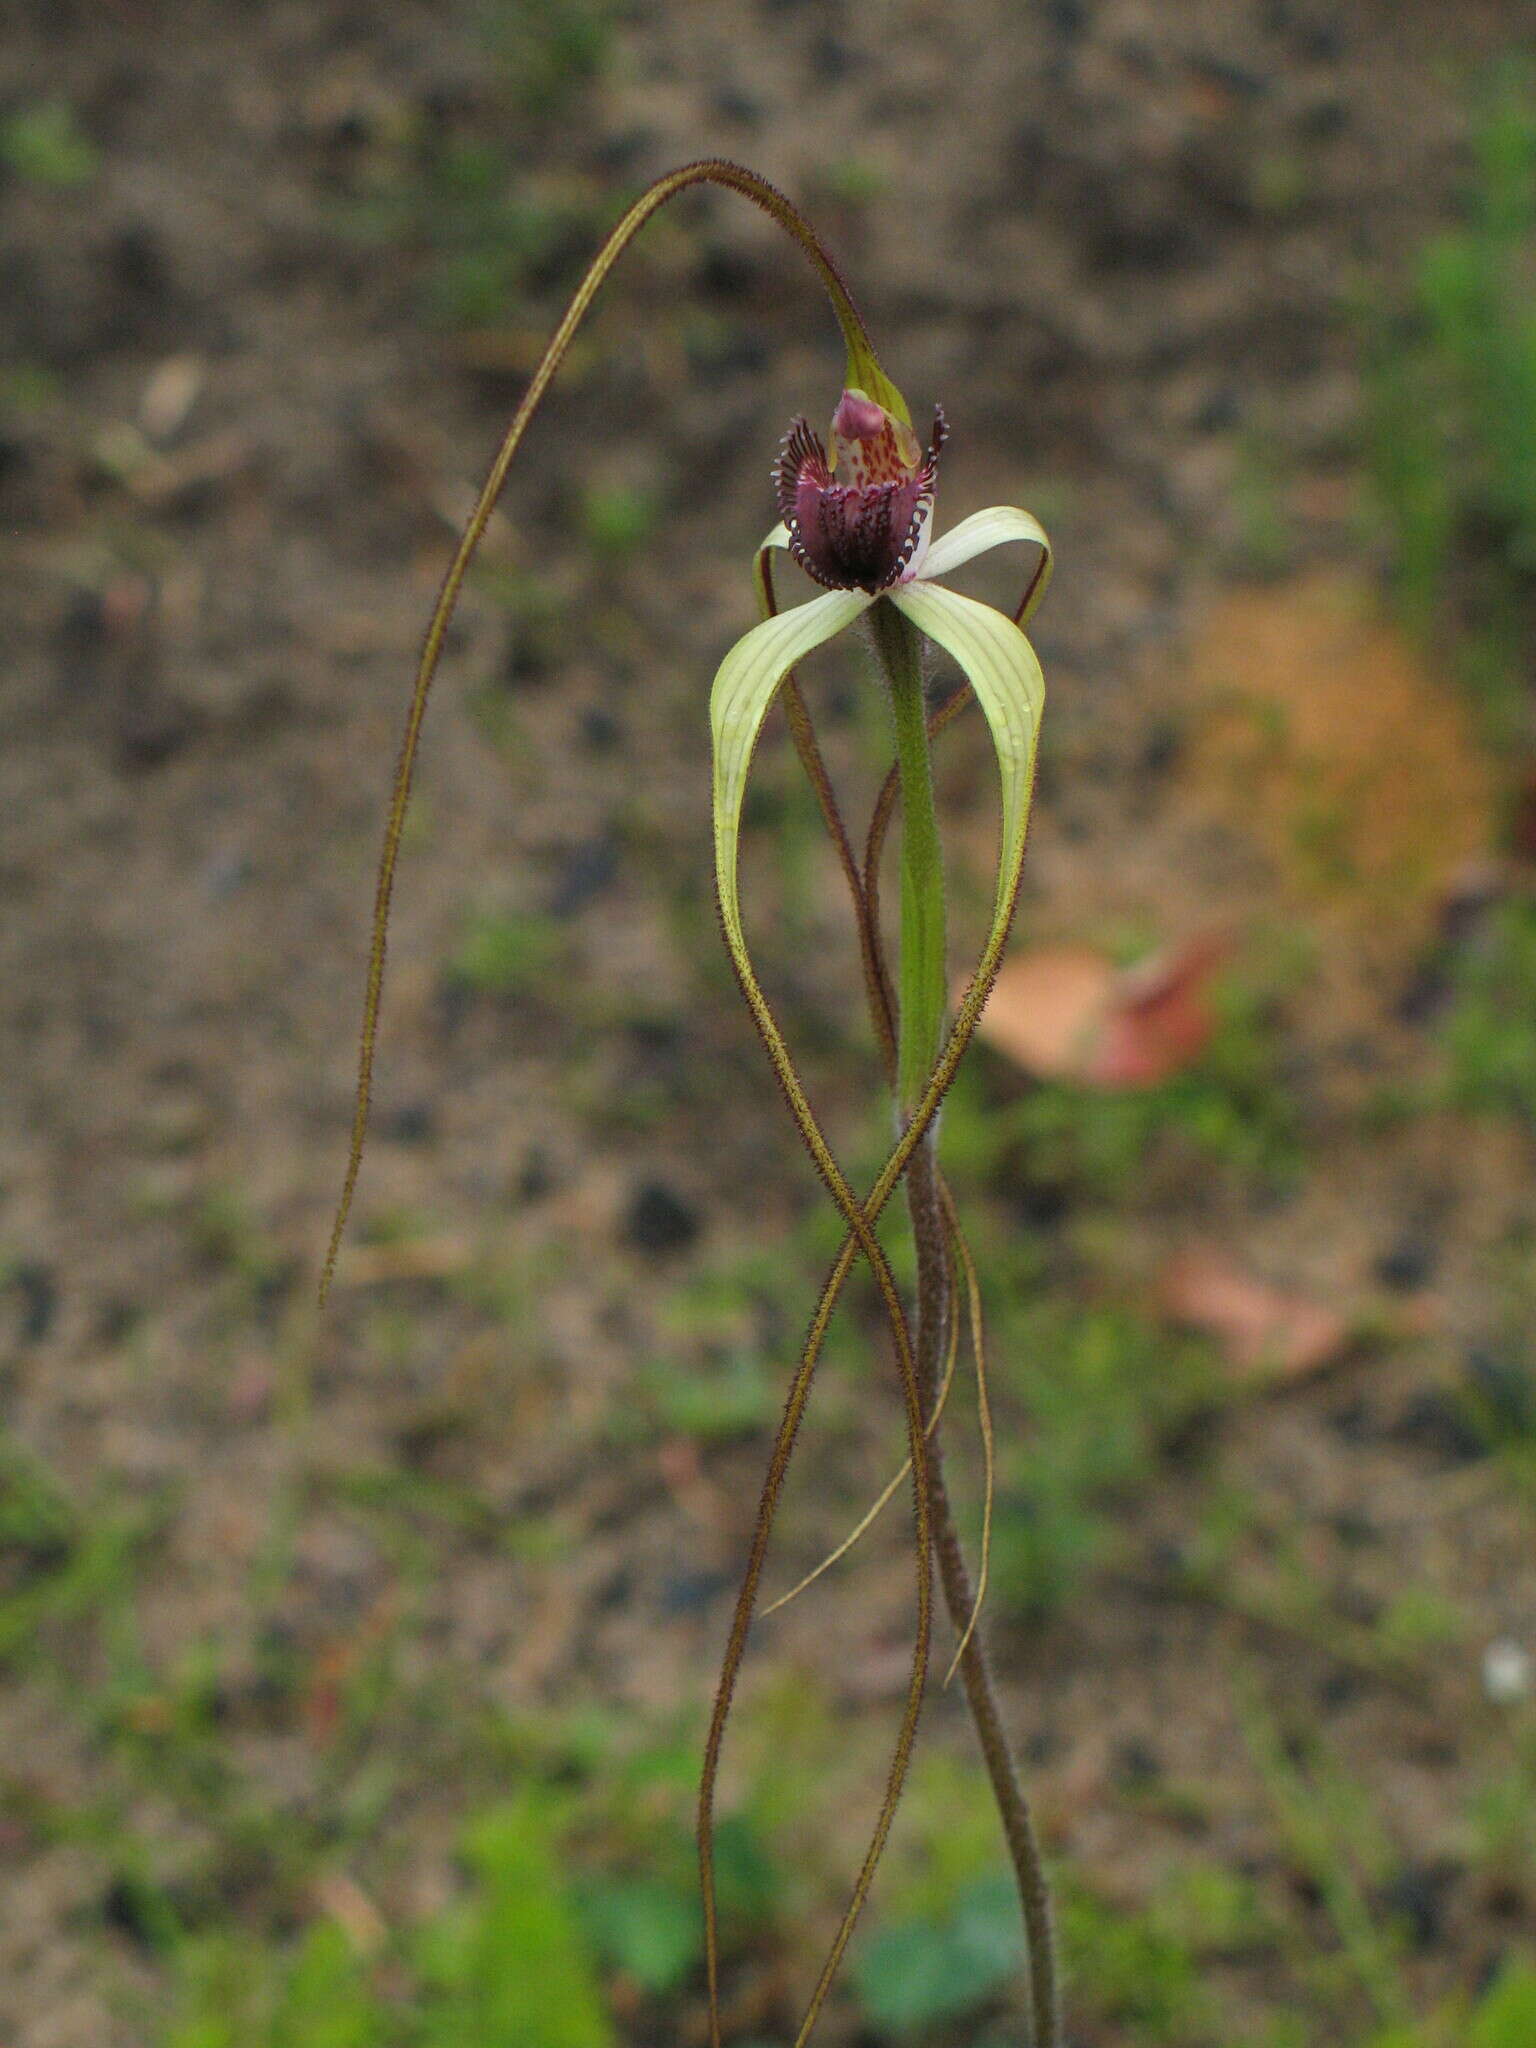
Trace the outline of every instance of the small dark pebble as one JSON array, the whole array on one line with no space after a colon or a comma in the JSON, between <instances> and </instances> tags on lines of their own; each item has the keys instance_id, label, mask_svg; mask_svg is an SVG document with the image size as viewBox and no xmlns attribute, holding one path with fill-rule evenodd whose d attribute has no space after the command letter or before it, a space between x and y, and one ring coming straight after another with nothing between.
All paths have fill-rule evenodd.
<instances>
[{"instance_id":1,"label":"small dark pebble","mask_svg":"<svg viewBox=\"0 0 1536 2048\"><path fill-rule=\"evenodd\" d=\"M1476 1346L1466 1356L1466 1378L1479 1404L1487 1410L1490 1421L1501 1431L1514 1435L1536 1434L1536 1374L1526 1360Z\"/></svg>"},{"instance_id":2,"label":"small dark pebble","mask_svg":"<svg viewBox=\"0 0 1536 2048\"><path fill-rule=\"evenodd\" d=\"M1179 764L1184 748L1183 733L1175 720L1159 719L1153 724L1142 746L1139 768L1142 774L1151 778L1161 777Z\"/></svg>"},{"instance_id":3,"label":"small dark pebble","mask_svg":"<svg viewBox=\"0 0 1536 2048\"><path fill-rule=\"evenodd\" d=\"M21 1342L31 1344L45 1340L53 1325L58 1307L58 1288L52 1269L39 1262L24 1260L11 1269L8 1282L9 1290L17 1299L20 1310L17 1334Z\"/></svg>"},{"instance_id":4,"label":"small dark pebble","mask_svg":"<svg viewBox=\"0 0 1536 2048\"><path fill-rule=\"evenodd\" d=\"M444 974L440 978L434 991L433 1015L438 1031L445 1040L452 1040L464 1025L475 1006L475 995L467 983L454 974Z\"/></svg>"},{"instance_id":5,"label":"small dark pebble","mask_svg":"<svg viewBox=\"0 0 1536 2048\"><path fill-rule=\"evenodd\" d=\"M574 916L609 887L617 875L619 858L617 843L611 835L603 834L580 843L562 854L558 876L548 898L548 911L552 917L564 920Z\"/></svg>"},{"instance_id":6,"label":"small dark pebble","mask_svg":"<svg viewBox=\"0 0 1536 2048\"><path fill-rule=\"evenodd\" d=\"M1446 1898L1461 1871L1457 1863L1443 1860L1428 1864L1407 1864L1379 1888L1378 1899L1382 1910L1400 1923L1414 1952L1422 1953L1436 1946L1444 1935Z\"/></svg>"},{"instance_id":7,"label":"small dark pebble","mask_svg":"<svg viewBox=\"0 0 1536 2048\"><path fill-rule=\"evenodd\" d=\"M243 1718L248 1724L267 1728L275 1732L283 1729L290 1721L297 1684L295 1671L268 1667L255 1671L240 1687L224 1688L224 1712L227 1719Z\"/></svg>"},{"instance_id":8,"label":"small dark pebble","mask_svg":"<svg viewBox=\"0 0 1536 2048\"><path fill-rule=\"evenodd\" d=\"M1478 873L1448 897L1440 912L1436 940L1416 965L1396 1007L1399 1018L1408 1024L1423 1025L1431 1022L1444 1010L1454 987L1458 957L1475 948L1484 938L1490 914L1501 900L1502 886L1492 873Z\"/></svg>"},{"instance_id":9,"label":"small dark pebble","mask_svg":"<svg viewBox=\"0 0 1536 2048\"><path fill-rule=\"evenodd\" d=\"M1412 1398L1383 1434L1396 1443L1434 1454L1452 1465L1472 1462L1486 1455L1488 1445L1458 1404L1438 1390L1427 1390Z\"/></svg>"},{"instance_id":10,"label":"small dark pebble","mask_svg":"<svg viewBox=\"0 0 1536 2048\"><path fill-rule=\"evenodd\" d=\"M635 1575L628 1565L620 1565L602 1581L595 1595L595 1605L599 1612L615 1612L628 1607L633 1601L636 1589Z\"/></svg>"},{"instance_id":11,"label":"small dark pebble","mask_svg":"<svg viewBox=\"0 0 1536 2048\"><path fill-rule=\"evenodd\" d=\"M1353 1673L1344 1669L1337 1669L1326 1676L1319 1685L1317 1694L1320 1707L1327 1712L1339 1711L1354 1701L1362 1690L1360 1679Z\"/></svg>"},{"instance_id":12,"label":"small dark pebble","mask_svg":"<svg viewBox=\"0 0 1536 2048\"><path fill-rule=\"evenodd\" d=\"M1199 250L1198 239L1184 220L1155 215L1149 210L1143 213L1126 213L1102 220L1087 238L1085 252L1088 263L1095 271L1112 274L1151 270L1165 272L1193 258Z\"/></svg>"},{"instance_id":13,"label":"small dark pebble","mask_svg":"<svg viewBox=\"0 0 1536 2048\"><path fill-rule=\"evenodd\" d=\"M1344 39L1338 28L1323 22L1312 22L1300 26L1297 35L1298 49L1303 56L1317 62L1335 62L1343 55Z\"/></svg>"},{"instance_id":14,"label":"small dark pebble","mask_svg":"<svg viewBox=\"0 0 1536 2048\"><path fill-rule=\"evenodd\" d=\"M81 659L97 652L107 641L106 615L100 595L93 591L76 591L60 613L55 630L55 645L60 658L59 686L65 690L76 690L94 679L94 670L82 678L80 671Z\"/></svg>"},{"instance_id":15,"label":"small dark pebble","mask_svg":"<svg viewBox=\"0 0 1536 2048\"><path fill-rule=\"evenodd\" d=\"M171 279L163 242L155 228L141 221L122 228L112 240L108 255L108 264L113 282L123 295L158 306L168 298L171 288Z\"/></svg>"},{"instance_id":16,"label":"small dark pebble","mask_svg":"<svg viewBox=\"0 0 1536 2048\"><path fill-rule=\"evenodd\" d=\"M425 1143L434 1135L436 1127L435 1116L429 1104L418 1102L400 1105L380 1119L380 1135L387 1140L406 1145Z\"/></svg>"},{"instance_id":17,"label":"small dark pebble","mask_svg":"<svg viewBox=\"0 0 1536 2048\"><path fill-rule=\"evenodd\" d=\"M717 243L706 248L699 266L698 281L700 289L710 297L728 301L739 301L751 295L761 279L760 267L749 255L727 244Z\"/></svg>"},{"instance_id":18,"label":"small dark pebble","mask_svg":"<svg viewBox=\"0 0 1536 2048\"><path fill-rule=\"evenodd\" d=\"M601 755L611 753L623 738L623 727L617 717L605 707L593 706L582 712L579 729L581 741L588 752Z\"/></svg>"},{"instance_id":19,"label":"small dark pebble","mask_svg":"<svg viewBox=\"0 0 1536 2048\"><path fill-rule=\"evenodd\" d=\"M14 477L22 477L32 464L32 452L26 441L13 433L0 433L0 482L8 482Z\"/></svg>"},{"instance_id":20,"label":"small dark pebble","mask_svg":"<svg viewBox=\"0 0 1536 2048\"><path fill-rule=\"evenodd\" d=\"M818 82L823 85L839 82L851 75L856 64L851 49L841 38L830 32L822 32L815 40L812 53L812 66Z\"/></svg>"},{"instance_id":21,"label":"small dark pebble","mask_svg":"<svg viewBox=\"0 0 1536 2048\"><path fill-rule=\"evenodd\" d=\"M1450 981L1438 949L1434 955L1417 966L1395 1005L1397 1021L1410 1026L1423 1026L1432 1023L1445 1006L1450 994Z\"/></svg>"},{"instance_id":22,"label":"small dark pebble","mask_svg":"<svg viewBox=\"0 0 1536 2048\"><path fill-rule=\"evenodd\" d=\"M1369 1076L1380 1072L1384 1063L1382 1050L1378 1041L1368 1033L1353 1033L1340 1039L1336 1047L1337 1056L1341 1064L1354 1073Z\"/></svg>"},{"instance_id":23,"label":"small dark pebble","mask_svg":"<svg viewBox=\"0 0 1536 2048\"><path fill-rule=\"evenodd\" d=\"M515 1181L515 1193L521 1202L532 1203L543 1199L553 1190L554 1176L548 1156L541 1147L534 1145L527 1153Z\"/></svg>"},{"instance_id":24,"label":"small dark pebble","mask_svg":"<svg viewBox=\"0 0 1536 2048\"><path fill-rule=\"evenodd\" d=\"M144 1949L155 1949L159 1944L159 1937L166 1932L163 1915L158 1913L146 1887L136 1878L120 1875L110 1883L102 1896L100 1909L103 1921L110 1928Z\"/></svg>"},{"instance_id":25,"label":"small dark pebble","mask_svg":"<svg viewBox=\"0 0 1536 2048\"><path fill-rule=\"evenodd\" d=\"M593 145L593 155L601 168L619 174L628 172L652 150L656 138L653 130L641 124L628 129L603 136Z\"/></svg>"},{"instance_id":26,"label":"small dark pebble","mask_svg":"<svg viewBox=\"0 0 1536 2048\"><path fill-rule=\"evenodd\" d=\"M1162 1762L1152 1747L1142 1738L1130 1737L1116 1744L1111 1761L1111 1776L1115 1785L1124 1790L1133 1791L1144 1790L1158 1783L1164 1775Z\"/></svg>"},{"instance_id":27,"label":"small dark pebble","mask_svg":"<svg viewBox=\"0 0 1536 2048\"><path fill-rule=\"evenodd\" d=\"M1484 1897L1484 1909L1491 1918L1527 1925L1530 1908L1530 1896L1519 1883L1512 1881L1498 1881L1490 1886ZM1485 1978L1478 1988L1484 1990L1497 1974L1496 1968L1491 1964Z\"/></svg>"},{"instance_id":28,"label":"small dark pebble","mask_svg":"<svg viewBox=\"0 0 1536 2048\"><path fill-rule=\"evenodd\" d=\"M1301 56L1319 61L1331 61L1341 55L1343 40L1337 29L1319 18L1309 18L1310 9L1295 4L1295 0L1269 0L1263 15L1264 26L1273 34L1289 39Z\"/></svg>"},{"instance_id":29,"label":"small dark pebble","mask_svg":"<svg viewBox=\"0 0 1536 2048\"><path fill-rule=\"evenodd\" d=\"M700 1234L701 1223L697 1210L672 1189L662 1182L647 1182L636 1191L625 1219L623 1233L625 1239L634 1249L653 1254L664 1254L681 1250L694 1243Z\"/></svg>"},{"instance_id":30,"label":"small dark pebble","mask_svg":"<svg viewBox=\"0 0 1536 2048\"><path fill-rule=\"evenodd\" d=\"M1194 76L1239 98L1251 100L1265 96L1270 88L1270 81L1262 74L1248 67L1205 55L1195 60L1190 68Z\"/></svg>"},{"instance_id":31,"label":"small dark pebble","mask_svg":"<svg viewBox=\"0 0 1536 2048\"><path fill-rule=\"evenodd\" d=\"M735 1583L729 1575L718 1571L700 1570L670 1575L662 1584L660 1598L663 1612L674 1617L704 1612L717 1598Z\"/></svg>"},{"instance_id":32,"label":"small dark pebble","mask_svg":"<svg viewBox=\"0 0 1536 2048\"><path fill-rule=\"evenodd\" d=\"M1159 1446L1166 1461L1172 1469L1187 1472L1199 1471L1209 1457L1219 1434L1220 1412L1216 1404L1194 1409L1159 1433Z\"/></svg>"},{"instance_id":33,"label":"small dark pebble","mask_svg":"<svg viewBox=\"0 0 1536 2048\"><path fill-rule=\"evenodd\" d=\"M1328 142L1343 133L1348 124L1348 108L1342 100L1329 97L1317 100L1303 111L1296 124L1298 132L1304 139L1315 142Z\"/></svg>"},{"instance_id":34,"label":"small dark pebble","mask_svg":"<svg viewBox=\"0 0 1536 2048\"><path fill-rule=\"evenodd\" d=\"M1357 1510L1339 1510L1328 1517L1328 1525L1343 1546L1350 1549L1364 1548L1378 1541L1380 1533L1375 1524L1365 1515Z\"/></svg>"},{"instance_id":35,"label":"small dark pebble","mask_svg":"<svg viewBox=\"0 0 1536 2048\"><path fill-rule=\"evenodd\" d=\"M547 648L525 629L514 626L508 635L502 662L502 678L504 686L511 691L536 688L551 678L553 669Z\"/></svg>"},{"instance_id":36,"label":"small dark pebble","mask_svg":"<svg viewBox=\"0 0 1536 2048\"><path fill-rule=\"evenodd\" d=\"M1337 1613L1348 1621L1367 1629L1375 1627L1380 1619L1383 1602L1363 1587L1345 1584L1337 1587L1333 1595L1333 1604Z\"/></svg>"},{"instance_id":37,"label":"small dark pebble","mask_svg":"<svg viewBox=\"0 0 1536 2048\"><path fill-rule=\"evenodd\" d=\"M723 86L714 93L714 108L720 118L750 128L756 128L762 120L762 107L760 101L742 88L735 86Z\"/></svg>"},{"instance_id":38,"label":"small dark pebble","mask_svg":"<svg viewBox=\"0 0 1536 2048\"><path fill-rule=\"evenodd\" d=\"M1041 1728L1026 1734L1022 1746L1026 1763L1035 1768L1042 1768L1049 1765L1058 1758L1062 1751L1062 1743L1051 1729Z\"/></svg>"},{"instance_id":39,"label":"small dark pebble","mask_svg":"<svg viewBox=\"0 0 1536 2048\"><path fill-rule=\"evenodd\" d=\"M132 700L122 710L117 737L116 756L118 765L125 774L144 773L165 765L181 753L195 736L198 724L188 707L173 698L158 695Z\"/></svg>"},{"instance_id":40,"label":"small dark pebble","mask_svg":"<svg viewBox=\"0 0 1536 2048\"><path fill-rule=\"evenodd\" d=\"M656 1015L631 1019L624 1025L624 1036L637 1065L646 1076L674 1081L680 1077L682 1060L688 1043L681 1019L675 1016Z\"/></svg>"},{"instance_id":41,"label":"small dark pebble","mask_svg":"<svg viewBox=\"0 0 1536 2048\"><path fill-rule=\"evenodd\" d=\"M1230 386L1222 386L1213 391L1203 402L1196 413L1194 423L1197 430L1203 433L1223 433L1233 431L1240 423L1243 411L1237 390Z\"/></svg>"},{"instance_id":42,"label":"small dark pebble","mask_svg":"<svg viewBox=\"0 0 1536 2048\"><path fill-rule=\"evenodd\" d=\"M1063 1222L1073 1208L1073 1191L1066 1183L1019 1177L999 1186L994 1190L1006 1203L1009 1211L1016 1221L1030 1230L1050 1231Z\"/></svg>"},{"instance_id":43,"label":"small dark pebble","mask_svg":"<svg viewBox=\"0 0 1536 2048\"><path fill-rule=\"evenodd\" d=\"M7 1546L11 1552L23 1559L32 1572L43 1575L60 1571L75 1553L75 1542L62 1532L40 1530L30 1535L12 1538Z\"/></svg>"},{"instance_id":44,"label":"small dark pebble","mask_svg":"<svg viewBox=\"0 0 1536 2048\"><path fill-rule=\"evenodd\" d=\"M140 1325L145 1314L141 1305L125 1297L113 1295L106 1298L96 1313L94 1331L96 1342L109 1348L124 1342Z\"/></svg>"},{"instance_id":45,"label":"small dark pebble","mask_svg":"<svg viewBox=\"0 0 1536 2048\"><path fill-rule=\"evenodd\" d=\"M268 1324L275 1320L303 1278L306 1270L302 1261L295 1257L280 1259L272 1268L261 1275L254 1289L253 1307L259 1319Z\"/></svg>"},{"instance_id":46,"label":"small dark pebble","mask_svg":"<svg viewBox=\"0 0 1536 2048\"><path fill-rule=\"evenodd\" d=\"M409 1419L394 1434L394 1444L400 1462L412 1471L428 1470L442 1452L464 1435L464 1424L460 1415L443 1412L430 1412Z\"/></svg>"},{"instance_id":47,"label":"small dark pebble","mask_svg":"<svg viewBox=\"0 0 1536 2048\"><path fill-rule=\"evenodd\" d=\"M1373 1268L1376 1279L1384 1286L1395 1292L1411 1292L1423 1288L1432 1276L1436 1260L1436 1251L1433 1243L1417 1233L1410 1232L1399 1237L1377 1259Z\"/></svg>"},{"instance_id":48,"label":"small dark pebble","mask_svg":"<svg viewBox=\"0 0 1536 2048\"><path fill-rule=\"evenodd\" d=\"M1369 1404L1355 1396L1328 1412L1328 1424L1343 1442L1358 1445L1370 1442L1382 1433Z\"/></svg>"}]
</instances>

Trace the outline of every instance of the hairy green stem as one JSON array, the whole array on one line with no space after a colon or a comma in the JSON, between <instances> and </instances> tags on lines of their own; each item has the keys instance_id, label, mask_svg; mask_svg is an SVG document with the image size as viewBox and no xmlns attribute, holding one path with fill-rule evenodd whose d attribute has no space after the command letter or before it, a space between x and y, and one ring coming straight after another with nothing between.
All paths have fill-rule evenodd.
<instances>
[{"instance_id":1,"label":"hairy green stem","mask_svg":"<svg viewBox=\"0 0 1536 2048\"><path fill-rule=\"evenodd\" d=\"M901 865L898 1030L898 1096L903 1115L912 1113L937 1060L947 996L945 960L945 912L942 858L935 812L923 687L921 635L908 619L889 602L881 600L870 613L873 638L889 684L903 809Z\"/></svg>"},{"instance_id":2,"label":"hairy green stem","mask_svg":"<svg viewBox=\"0 0 1536 2048\"><path fill-rule=\"evenodd\" d=\"M928 726L923 697L920 635L893 606L882 603L873 610L875 643L890 684L897 739L897 772L902 810L901 908L897 1035L900 1104L906 1116L922 1097L938 1055L945 1003L943 878L933 794ZM1062 2026L1050 1897L1030 1808L1013 1758L981 1632L970 1627L975 1599L945 1480L941 1435L936 1429L929 1440L927 1474L929 1517L945 1602L952 1625L965 1644L960 1661L963 1684L1014 1867L1025 1931L1032 2048L1060 2048ZM911 1153L904 1178L917 1258L918 1312L916 1370L926 1417L935 1401L954 1308L952 1272L936 1162L936 1129L931 1122Z\"/></svg>"}]
</instances>

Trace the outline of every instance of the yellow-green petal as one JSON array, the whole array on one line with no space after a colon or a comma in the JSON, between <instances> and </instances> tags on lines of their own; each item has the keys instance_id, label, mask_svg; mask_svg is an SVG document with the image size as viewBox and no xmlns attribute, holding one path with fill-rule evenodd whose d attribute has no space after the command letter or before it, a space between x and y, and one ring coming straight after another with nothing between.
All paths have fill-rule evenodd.
<instances>
[{"instance_id":1,"label":"yellow-green petal","mask_svg":"<svg viewBox=\"0 0 1536 2048\"><path fill-rule=\"evenodd\" d=\"M1044 697L1044 682L1039 662L1026 636L1008 617L986 605L920 579L887 592L891 600L926 635L954 658L969 682L991 730L1002 782L1002 829L993 933L1010 913L1023 856Z\"/></svg>"},{"instance_id":2,"label":"yellow-green petal","mask_svg":"<svg viewBox=\"0 0 1536 2048\"><path fill-rule=\"evenodd\" d=\"M996 506L976 512L933 540L921 568L921 579L942 578L983 552L1010 542L1026 542L1041 547L1049 561L1052 547L1043 526L1030 514L1016 507Z\"/></svg>"}]
</instances>

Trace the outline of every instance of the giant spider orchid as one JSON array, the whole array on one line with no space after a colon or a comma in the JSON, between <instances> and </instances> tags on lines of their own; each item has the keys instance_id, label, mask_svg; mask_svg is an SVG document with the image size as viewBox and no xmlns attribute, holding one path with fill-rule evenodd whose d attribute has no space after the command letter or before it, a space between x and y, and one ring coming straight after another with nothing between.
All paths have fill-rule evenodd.
<instances>
[{"instance_id":1,"label":"giant spider orchid","mask_svg":"<svg viewBox=\"0 0 1536 2048\"><path fill-rule=\"evenodd\" d=\"M1022 626L1044 591L1051 558L1045 532L1026 511L994 506L934 535L934 501L945 423L941 412L923 449L900 393L882 369L842 277L808 223L776 189L740 165L708 159L662 176L623 215L584 276L522 398L449 567L429 626L412 693L378 871L350 1153L320 1287L325 1299L351 1206L367 1131L391 897L423 716L457 597L528 426L596 293L639 228L678 193L703 182L731 189L768 213L810 260L828 291L848 349L845 383L824 442L802 417L790 426L773 473L780 520L759 549L755 574L762 618L724 656L710 695L716 888L730 958L801 1137L847 1228L816 1306L770 1456L710 1720L698 1807L710 2040L721 2046L713 1844L714 1796L725 1728L753 1617L775 1515L827 1328L852 1264L862 1258L873 1273L890 1329L903 1403L912 1488L917 1612L911 1675L884 1796L861 1868L795 2039L802 2048L815 2026L886 1841L909 1761L928 1673L934 1557L959 1645L956 1653L1018 1879L1026 1939L1029 2029L1034 2048L1058 2048L1060 2032L1048 1901L1032 1825L1001 1721L976 1618L981 1593L972 1589L944 1487L938 1426L953 1372L961 1281L973 1340L990 1486L990 1439L976 1274L935 1157L935 1120L995 977L1017 900L1043 700L1042 674ZM897 1111L897 1140L879 1175L861 1199L832 1154L750 960L740 908L739 845L743 799L754 751L771 707L780 698L847 880L871 1011ZM930 741L973 696L990 731L1002 783L1000 854L989 932L955 1015L948 1017L943 877L930 774ZM897 758L876 805L861 862L855 855L794 671L798 662L864 618L889 689ZM984 551L1014 541L1033 550L1033 569L1012 617L947 588L939 580ZM904 1183L917 1250L917 1315L912 1319L875 1230L897 1184ZM900 941L895 985L886 964L877 902L881 849L898 800L902 817ZM785 549L822 590L791 610L776 609L771 561ZM924 690L925 641L952 657L965 682L932 712Z\"/></svg>"}]
</instances>

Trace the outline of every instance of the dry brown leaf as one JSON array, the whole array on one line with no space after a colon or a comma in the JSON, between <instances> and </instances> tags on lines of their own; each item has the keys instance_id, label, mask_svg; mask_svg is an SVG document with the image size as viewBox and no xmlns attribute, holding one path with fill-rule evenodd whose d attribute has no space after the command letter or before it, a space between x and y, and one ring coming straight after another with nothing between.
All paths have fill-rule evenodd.
<instances>
[{"instance_id":1,"label":"dry brown leaf","mask_svg":"<svg viewBox=\"0 0 1536 2048\"><path fill-rule=\"evenodd\" d=\"M1169 1321L1211 1337L1240 1378L1268 1381L1298 1379L1335 1362L1348 1347L1352 1327L1336 1310L1261 1280L1213 1247L1195 1247L1178 1254L1164 1270L1157 1288L1159 1309Z\"/></svg>"},{"instance_id":2,"label":"dry brown leaf","mask_svg":"<svg viewBox=\"0 0 1536 2048\"><path fill-rule=\"evenodd\" d=\"M1039 947L1015 955L1002 968L977 1028L985 1039L1033 1075L1109 1090L1152 1086L1189 1067L1206 1048L1216 1024L1210 997L1212 978L1229 949L1225 941L1207 935L1121 970L1095 949L1077 946Z\"/></svg>"},{"instance_id":3,"label":"dry brown leaf","mask_svg":"<svg viewBox=\"0 0 1536 2048\"><path fill-rule=\"evenodd\" d=\"M1086 946L1038 947L1012 955L1001 968L978 1024L980 1036L1029 1072L1044 1078L1081 1078L1113 989L1117 971L1105 956Z\"/></svg>"},{"instance_id":4,"label":"dry brown leaf","mask_svg":"<svg viewBox=\"0 0 1536 2048\"><path fill-rule=\"evenodd\" d=\"M1217 1022L1210 995L1214 976L1230 949L1223 939L1209 935L1152 957L1117 975L1085 1078L1103 1088L1150 1087L1190 1067L1209 1044Z\"/></svg>"}]
</instances>

